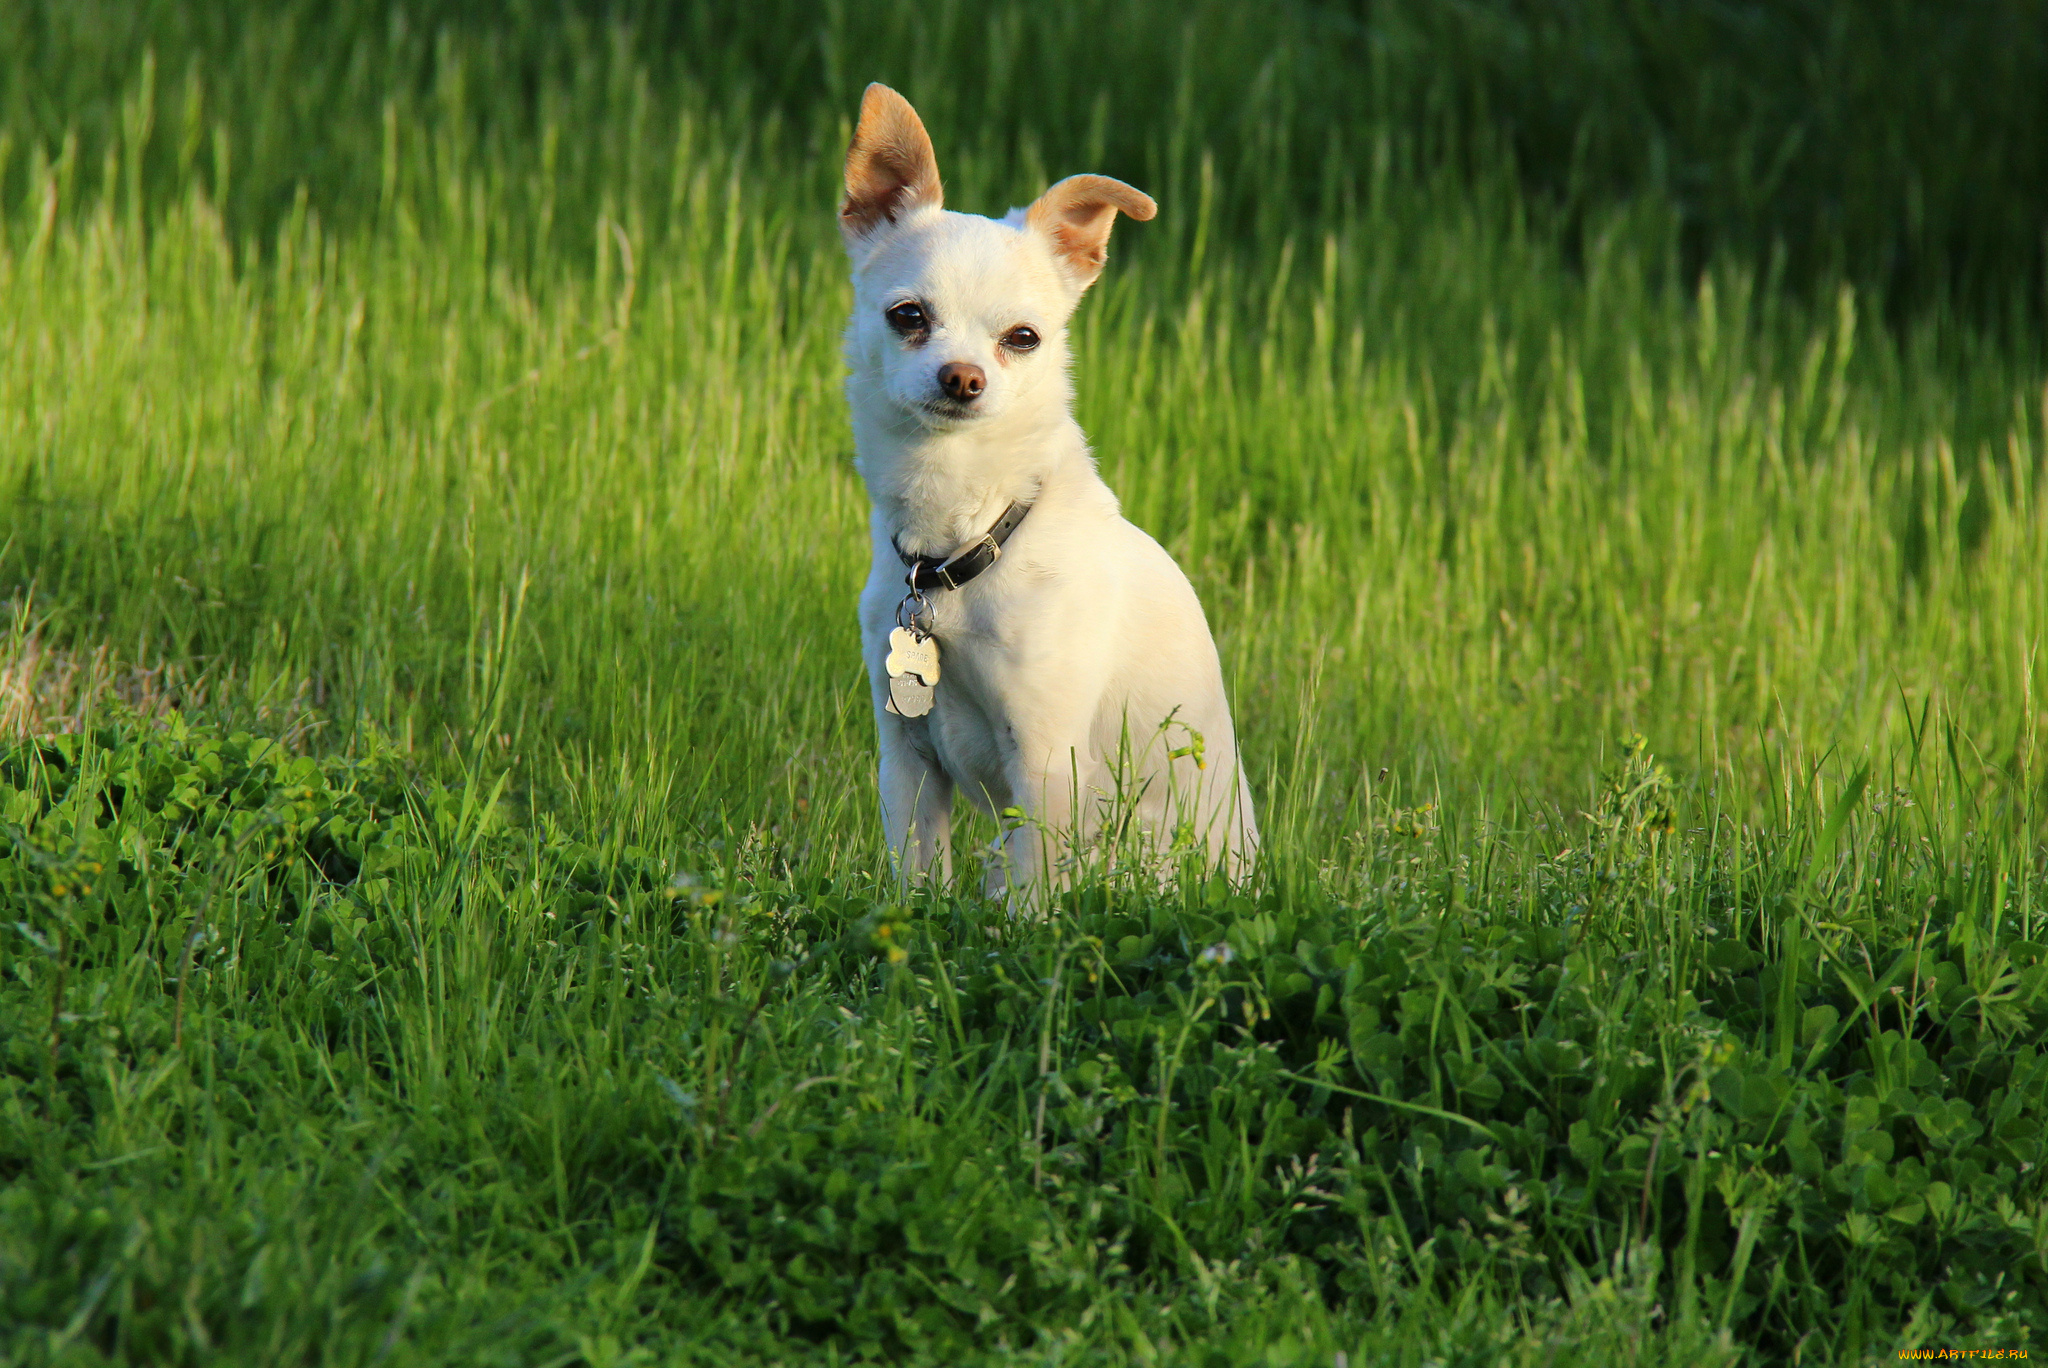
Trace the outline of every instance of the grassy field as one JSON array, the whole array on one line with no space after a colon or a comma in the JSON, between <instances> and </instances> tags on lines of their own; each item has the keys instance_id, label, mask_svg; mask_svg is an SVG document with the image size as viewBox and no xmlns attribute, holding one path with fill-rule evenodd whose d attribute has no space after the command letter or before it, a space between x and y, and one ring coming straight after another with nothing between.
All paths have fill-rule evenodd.
<instances>
[{"instance_id":1,"label":"grassy field","mask_svg":"<svg viewBox=\"0 0 2048 1368\"><path fill-rule=\"evenodd\" d=\"M1041 4L691 7L1 4L0 368L0 1353L8 1363L1866 1363L1909 1349L2048 1349L2048 358L2041 216L2048 178L2048 16L2014 0L1929 32L1908 6L1669 7L1129 5L1104 17ZM887 880L852 609L866 551L836 354L848 294L831 209L850 119L868 78L903 88L931 126L953 206L997 213L1071 170L1118 174L1158 196L1159 220L1124 226L1078 325L1080 416L1126 509L1190 570L1215 627L1270 850L1253 888L1090 885L1046 922L1012 923L965 888L904 891Z\"/></svg>"}]
</instances>

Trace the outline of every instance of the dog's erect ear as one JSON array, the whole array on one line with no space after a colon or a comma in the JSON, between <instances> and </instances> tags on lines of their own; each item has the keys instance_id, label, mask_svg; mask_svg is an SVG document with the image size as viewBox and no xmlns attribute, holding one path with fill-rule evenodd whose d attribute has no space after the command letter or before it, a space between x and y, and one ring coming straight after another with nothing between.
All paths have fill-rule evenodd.
<instances>
[{"instance_id":1,"label":"dog's erect ear","mask_svg":"<svg viewBox=\"0 0 2048 1368\"><path fill-rule=\"evenodd\" d=\"M1026 225L1046 235L1077 292L1085 290L1099 276L1106 260L1107 241L1118 209L1140 222L1154 218L1158 207L1150 197L1123 182L1101 175L1083 174L1066 178L1049 188L1026 210Z\"/></svg>"},{"instance_id":2,"label":"dog's erect ear","mask_svg":"<svg viewBox=\"0 0 2048 1368\"><path fill-rule=\"evenodd\" d=\"M893 222L910 209L927 206L937 209L942 202L940 181L930 138L914 109L899 93L880 83L873 83L864 92L859 120L848 153L845 171L846 195L840 210L841 229L851 251L883 225Z\"/></svg>"}]
</instances>

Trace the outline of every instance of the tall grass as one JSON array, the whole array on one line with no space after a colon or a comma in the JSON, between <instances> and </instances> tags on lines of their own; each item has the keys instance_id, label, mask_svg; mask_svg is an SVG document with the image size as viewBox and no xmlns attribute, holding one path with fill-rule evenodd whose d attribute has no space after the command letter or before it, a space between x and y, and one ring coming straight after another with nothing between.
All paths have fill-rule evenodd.
<instances>
[{"instance_id":1,"label":"tall grass","mask_svg":"<svg viewBox=\"0 0 2048 1368\"><path fill-rule=\"evenodd\" d=\"M562 170L590 191L619 168L587 153L588 119L652 114L655 138L677 84L804 143L844 118L844 90L879 77L909 90L1005 183L1043 157L1059 165L1109 162L1180 200L1197 148L1225 158L1218 195L1232 226L1268 229L1292 210L1340 211L1368 148L1390 131L1422 162L1492 169L1504 163L1564 222L1571 251L1608 205L1649 192L1673 211L1687 270L1730 248L1819 288L1848 277L1902 307L1951 301L1992 322L2038 320L2048 286L2040 225L2048 187L2048 115L2036 96L2048 73L2048 16L2039 0L1995 0L1959 7L1821 0L1707 6L1488 0L1453 7L1414 0L1330 0L1248 8L1203 0L1165 10L1147 2L1097 10L1009 1L838 6L795 0L731 7L616 0L353 0L339 5L278 0L245 10L164 0L132 5L11 0L0 12L15 57L0 75L0 109L15 134L54 146L75 132L89 160L133 128L127 96L144 49L155 50L165 80L159 115L200 114L199 136L159 140L135 165L150 193L173 194L195 171L241 228L267 234L304 184L332 215L353 217L378 202L378 104L453 112L494 145L531 151L551 123L566 132ZM233 127L233 175L212 157L210 128Z\"/></svg>"},{"instance_id":2,"label":"tall grass","mask_svg":"<svg viewBox=\"0 0 2048 1368\"><path fill-rule=\"evenodd\" d=\"M1994 224L1925 288L1860 269L1886 210L1869 190L1839 233L1728 166L1642 183L1618 140L1651 88L1614 78L1572 161L1488 102L1508 63L1429 71L1449 23L1417 10L988 6L650 11L621 23L568 10L292 6L242 13L166 4L129 9L0 4L21 40L0 66L0 586L13 601L8 717L79 718L86 737L8 752L5 1095L24 1357L561 1355L987 1352L1435 1357L1580 1346L1589 1361L1826 1354L2039 1327L2038 1076L2048 625L2047 391L2026 246ZM1159 196L1160 219L1123 227L1078 326L1080 416L1126 509L1189 569L1215 626L1271 850L1258 890L1088 888L1054 924L1012 928L966 894L903 895L885 882L852 607L865 545L836 354L848 296L830 208L858 85L890 78L926 113L954 207L996 212L1079 169L1120 174ZM93 726L97 696L44 700L101 660L150 711L181 702L320 756L310 771L244 738ZM1867 67L1919 30L1903 11L1830 49ZM2038 154L2023 121L1970 152L2002 167ZM2022 44L1970 99L1996 109L2029 60ZM145 819L123 795L191 790ZM82 895L78 860L123 871Z\"/></svg>"},{"instance_id":3,"label":"tall grass","mask_svg":"<svg viewBox=\"0 0 2048 1368\"><path fill-rule=\"evenodd\" d=\"M435 740L473 727L486 655L509 651L502 733L535 781L590 794L589 770L629 762L661 777L669 813L697 826L786 811L808 774L860 771L867 744L844 600L860 549L834 348L845 299L827 222L833 163L679 85L657 101L630 42L585 36L580 65L542 87L534 145L476 131L482 60L443 41L430 96L413 109L367 97L342 106L377 144L378 200L366 226L339 232L306 196L267 237L238 237L198 178L159 213L133 183L149 146L205 146L230 178L237 123L153 128L147 73L98 169L35 149L6 222L8 577L137 657L206 657ZM1731 260L1687 293L1672 289L1673 220L1652 198L1595 223L1577 270L1506 177L1406 172L1390 138L1346 162L1348 212L1283 218L1250 235L1221 228L1216 158L1194 147L1158 174L1165 216L1123 235L1119 263L1082 315L1082 418L1129 509L1189 565L1216 618L1263 788L1307 835L1353 819L1365 776L1387 767L1456 793L1570 806L1607 738L1640 729L1740 805L1761 802L1759 748L1881 750L1899 743L1906 710L1935 695L2001 773L2038 784L2045 521L2036 489L2044 411L2040 368L1940 313L1895 334L1852 289L1808 308ZM994 210L1036 192L1046 172L994 187L977 143L934 117L956 204ZM838 784L805 825L872 833ZM520 641L492 637L502 599L527 584Z\"/></svg>"}]
</instances>

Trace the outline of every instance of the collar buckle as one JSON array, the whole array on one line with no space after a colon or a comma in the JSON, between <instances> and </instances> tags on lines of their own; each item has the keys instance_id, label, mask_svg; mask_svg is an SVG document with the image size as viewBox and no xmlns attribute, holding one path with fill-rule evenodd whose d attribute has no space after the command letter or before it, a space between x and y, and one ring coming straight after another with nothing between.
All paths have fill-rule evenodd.
<instances>
[{"instance_id":1,"label":"collar buckle","mask_svg":"<svg viewBox=\"0 0 2048 1368\"><path fill-rule=\"evenodd\" d=\"M904 551L893 535L892 545L907 568L906 581L914 593L935 588L959 589L1000 559L1004 544L1024 519L1031 505L1013 502L991 528L948 558L914 556Z\"/></svg>"}]
</instances>

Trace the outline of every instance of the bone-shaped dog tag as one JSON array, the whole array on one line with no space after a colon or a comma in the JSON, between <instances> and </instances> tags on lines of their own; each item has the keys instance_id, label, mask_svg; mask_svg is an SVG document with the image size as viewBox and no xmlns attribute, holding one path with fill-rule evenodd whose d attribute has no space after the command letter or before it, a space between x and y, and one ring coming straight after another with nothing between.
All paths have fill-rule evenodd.
<instances>
[{"instance_id":1,"label":"bone-shaped dog tag","mask_svg":"<svg viewBox=\"0 0 2048 1368\"><path fill-rule=\"evenodd\" d=\"M891 631L889 638L891 649L885 661L885 671L893 679L906 675L916 675L926 686L936 686L940 677L939 654L936 640L899 626Z\"/></svg>"},{"instance_id":2,"label":"bone-shaped dog tag","mask_svg":"<svg viewBox=\"0 0 2048 1368\"><path fill-rule=\"evenodd\" d=\"M890 676L888 711L907 718L923 717L932 710L935 689L913 674Z\"/></svg>"},{"instance_id":3,"label":"bone-shaped dog tag","mask_svg":"<svg viewBox=\"0 0 2048 1368\"><path fill-rule=\"evenodd\" d=\"M940 672L937 640L909 628L899 626L890 633L890 650L885 660L885 669L889 677L888 711L909 718L923 717L932 710L935 689Z\"/></svg>"}]
</instances>

